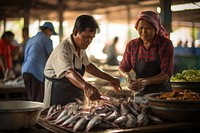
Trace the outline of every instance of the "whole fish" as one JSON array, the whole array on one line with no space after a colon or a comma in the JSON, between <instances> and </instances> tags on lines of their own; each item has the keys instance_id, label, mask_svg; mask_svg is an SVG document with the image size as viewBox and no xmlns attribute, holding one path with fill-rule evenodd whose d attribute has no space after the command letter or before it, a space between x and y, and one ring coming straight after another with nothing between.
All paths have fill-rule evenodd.
<instances>
[{"instance_id":1,"label":"whole fish","mask_svg":"<svg viewBox=\"0 0 200 133\"><path fill-rule=\"evenodd\" d=\"M92 111L97 114L106 113L110 110L109 109L107 106L100 106L102 107L98 107L94 110L96 111Z\"/></svg>"},{"instance_id":2,"label":"whole fish","mask_svg":"<svg viewBox=\"0 0 200 133\"><path fill-rule=\"evenodd\" d=\"M53 112L56 107L55 103L54 105L51 106L48 111L46 117L47 120L48 118Z\"/></svg>"},{"instance_id":3,"label":"whole fish","mask_svg":"<svg viewBox=\"0 0 200 133\"><path fill-rule=\"evenodd\" d=\"M74 106L74 105L78 105L77 104L76 102L70 102L63 106L65 108L63 109L67 109Z\"/></svg>"},{"instance_id":4,"label":"whole fish","mask_svg":"<svg viewBox=\"0 0 200 133\"><path fill-rule=\"evenodd\" d=\"M95 115L95 117L94 115L88 123L86 127L86 131L88 132L89 131L96 125L100 123L101 123L101 117L100 117L97 115Z\"/></svg>"},{"instance_id":5,"label":"whole fish","mask_svg":"<svg viewBox=\"0 0 200 133\"><path fill-rule=\"evenodd\" d=\"M62 110L62 105L60 104L58 104L55 109L55 111L58 111Z\"/></svg>"},{"instance_id":6,"label":"whole fish","mask_svg":"<svg viewBox=\"0 0 200 133\"><path fill-rule=\"evenodd\" d=\"M103 129L114 128L118 128L120 127L112 122L109 122L104 120L100 120L102 121L96 125L98 128Z\"/></svg>"},{"instance_id":7,"label":"whole fish","mask_svg":"<svg viewBox=\"0 0 200 133\"><path fill-rule=\"evenodd\" d=\"M61 111L62 110L54 110L53 114L52 112L47 118L46 116L46 120L51 121L53 121L60 115Z\"/></svg>"},{"instance_id":8,"label":"whole fish","mask_svg":"<svg viewBox=\"0 0 200 133\"><path fill-rule=\"evenodd\" d=\"M137 122L136 117L134 115L130 114L127 115L127 120L125 124L126 129L127 128L131 128L135 126Z\"/></svg>"},{"instance_id":9,"label":"whole fish","mask_svg":"<svg viewBox=\"0 0 200 133\"><path fill-rule=\"evenodd\" d=\"M146 114L151 110L150 107L151 106L145 105L140 105L140 107L141 113L145 113Z\"/></svg>"},{"instance_id":10,"label":"whole fish","mask_svg":"<svg viewBox=\"0 0 200 133\"><path fill-rule=\"evenodd\" d=\"M64 116L54 122L56 124L60 124L70 118L71 115L64 115Z\"/></svg>"},{"instance_id":11,"label":"whole fish","mask_svg":"<svg viewBox=\"0 0 200 133\"><path fill-rule=\"evenodd\" d=\"M147 117L145 113L140 113L137 117L137 125L140 126L141 126L144 121L145 121Z\"/></svg>"},{"instance_id":12,"label":"whole fish","mask_svg":"<svg viewBox=\"0 0 200 133\"><path fill-rule=\"evenodd\" d=\"M112 122L113 121L121 115L116 111L118 110L114 110L113 113L106 117L105 118L104 120Z\"/></svg>"},{"instance_id":13,"label":"whole fish","mask_svg":"<svg viewBox=\"0 0 200 133\"><path fill-rule=\"evenodd\" d=\"M66 126L65 127L69 128L73 128L77 122L79 119L77 119L77 121L74 121L70 123Z\"/></svg>"},{"instance_id":14,"label":"whole fish","mask_svg":"<svg viewBox=\"0 0 200 133\"><path fill-rule=\"evenodd\" d=\"M62 110L62 111L58 117L57 117L55 121L57 121L64 116L67 115L68 111L69 110L66 109Z\"/></svg>"},{"instance_id":15,"label":"whole fish","mask_svg":"<svg viewBox=\"0 0 200 133\"><path fill-rule=\"evenodd\" d=\"M128 116L124 115L119 117L113 121L114 124L119 125L125 121L126 121L127 117Z\"/></svg>"},{"instance_id":16,"label":"whole fish","mask_svg":"<svg viewBox=\"0 0 200 133\"><path fill-rule=\"evenodd\" d=\"M136 103L133 99L130 103L130 106L134 108L136 111L136 112L140 113L140 105L139 107L138 103Z\"/></svg>"},{"instance_id":17,"label":"whole fish","mask_svg":"<svg viewBox=\"0 0 200 133\"><path fill-rule=\"evenodd\" d=\"M118 110L118 108L112 104L110 103L105 102L104 105L105 103L105 105L108 109L113 111L114 110Z\"/></svg>"},{"instance_id":18,"label":"whole fish","mask_svg":"<svg viewBox=\"0 0 200 133\"><path fill-rule=\"evenodd\" d=\"M155 116L150 113L148 113L147 116L152 123L162 123L163 122L159 117Z\"/></svg>"},{"instance_id":19,"label":"whole fish","mask_svg":"<svg viewBox=\"0 0 200 133\"><path fill-rule=\"evenodd\" d=\"M77 121L73 128L73 132L75 132L79 130L81 130L85 128L89 120L87 117L88 116L83 116L82 118Z\"/></svg>"},{"instance_id":20,"label":"whole fish","mask_svg":"<svg viewBox=\"0 0 200 133\"><path fill-rule=\"evenodd\" d=\"M126 104L124 103L123 102L120 106L120 114L123 115L127 115L129 112L129 110Z\"/></svg>"},{"instance_id":21,"label":"whole fish","mask_svg":"<svg viewBox=\"0 0 200 133\"><path fill-rule=\"evenodd\" d=\"M68 119L63 122L60 126L64 126L67 125L72 122L76 120L77 120L81 113L79 113L75 114L74 116L72 116Z\"/></svg>"}]
</instances>

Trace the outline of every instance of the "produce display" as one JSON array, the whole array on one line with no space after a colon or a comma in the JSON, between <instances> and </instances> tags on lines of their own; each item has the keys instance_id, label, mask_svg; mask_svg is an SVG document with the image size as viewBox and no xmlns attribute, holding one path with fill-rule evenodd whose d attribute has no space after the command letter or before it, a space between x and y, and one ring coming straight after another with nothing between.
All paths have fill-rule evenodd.
<instances>
[{"instance_id":1,"label":"produce display","mask_svg":"<svg viewBox=\"0 0 200 133\"><path fill-rule=\"evenodd\" d=\"M186 69L188 70L184 70L180 73L177 73L173 76L171 77L170 81L173 82L200 82L200 70L192 69Z\"/></svg>"},{"instance_id":2,"label":"produce display","mask_svg":"<svg viewBox=\"0 0 200 133\"><path fill-rule=\"evenodd\" d=\"M200 98L199 94L187 89L175 89L177 90L173 90L172 92L165 92L161 94L162 95L156 97L156 98L168 100L200 100Z\"/></svg>"}]
</instances>

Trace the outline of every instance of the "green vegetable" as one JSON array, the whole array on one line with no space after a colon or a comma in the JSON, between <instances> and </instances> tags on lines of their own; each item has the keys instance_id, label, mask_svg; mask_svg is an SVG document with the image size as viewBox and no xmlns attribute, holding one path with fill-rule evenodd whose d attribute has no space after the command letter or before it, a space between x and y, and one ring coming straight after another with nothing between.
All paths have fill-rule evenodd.
<instances>
[{"instance_id":1,"label":"green vegetable","mask_svg":"<svg viewBox=\"0 0 200 133\"><path fill-rule=\"evenodd\" d=\"M171 80L169 81L174 82L200 82L200 70L192 69L186 69L188 70L183 70L182 73L177 73L169 79Z\"/></svg>"}]
</instances>

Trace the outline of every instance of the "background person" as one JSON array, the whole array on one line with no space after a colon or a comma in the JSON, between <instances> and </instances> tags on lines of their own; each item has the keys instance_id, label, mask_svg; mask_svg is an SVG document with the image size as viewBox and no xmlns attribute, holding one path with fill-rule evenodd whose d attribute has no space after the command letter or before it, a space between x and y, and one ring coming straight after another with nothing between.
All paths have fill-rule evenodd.
<instances>
[{"instance_id":1,"label":"background person","mask_svg":"<svg viewBox=\"0 0 200 133\"><path fill-rule=\"evenodd\" d=\"M29 35L29 28L28 27L24 27L22 30L22 34L23 40L21 44L20 54L21 52L20 58L23 63L24 57L24 56L26 44L30 38Z\"/></svg>"},{"instance_id":2,"label":"background person","mask_svg":"<svg viewBox=\"0 0 200 133\"><path fill-rule=\"evenodd\" d=\"M22 30L22 35L23 39L22 43L18 44L19 48L18 49L13 55L13 69L17 77L21 76L19 77L22 78L21 75L22 64L24 59L24 55L25 49L26 44L29 39L29 32L28 27L24 27Z\"/></svg>"},{"instance_id":3,"label":"background person","mask_svg":"<svg viewBox=\"0 0 200 133\"><path fill-rule=\"evenodd\" d=\"M15 78L15 76L12 70L13 66L13 61L12 54L17 48L16 46L12 45L12 44L14 40L14 33L10 31L6 31L6 33L5 31L1 37L0 44L0 79L4 79L4 81L8 79L9 78Z\"/></svg>"},{"instance_id":4,"label":"background person","mask_svg":"<svg viewBox=\"0 0 200 133\"><path fill-rule=\"evenodd\" d=\"M120 39L116 36L113 40L112 44L105 47L105 52L107 55L107 59L106 64L111 65L119 65L119 61L117 59L118 54L116 53L118 53L116 47L117 42L118 44L118 39Z\"/></svg>"},{"instance_id":5,"label":"background person","mask_svg":"<svg viewBox=\"0 0 200 133\"><path fill-rule=\"evenodd\" d=\"M116 91L119 91L121 88L119 79L115 78L96 67L89 59L86 53L86 50L92 41L96 34L96 32L99 32L99 27L96 21L92 16L88 15L81 15L77 17L74 26L73 31L69 38L66 39L62 42L54 49L47 62L45 68L44 73L46 78L45 83L45 93L44 102L46 106L50 106L54 104L59 104L64 105L67 103L75 101L75 97L81 100L84 100L84 94L91 100L101 100L101 95L95 86L85 81L83 78L85 71L93 75L103 79L109 81Z\"/></svg>"},{"instance_id":6,"label":"background person","mask_svg":"<svg viewBox=\"0 0 200 133\"><path fill-rule=\"evenodd\" d=\"M40 27L40 31L36 35L29 39L26 45L24 57L24 61L22 67L22 73L26 89L27 95L28 100L34 101L38 101L42 102L44 97L44 68L47 60L49 56L53 49L53 46L51 38L50 40L51 35L57 35L57 34L54 29L54 27L51 22L46 22L41 26Z\"/></svg>"},{"instance_id":7,"label":"background person","mask_svg":"<svg viewBox=\"0 0 200 133\"><path fill-rule=\"evenodd\" d=\"M169 38L169 35L161 24L160 16L156 12L150 11L144 11L139 14L136 22L135 27L138 32L140 37L135 39L130 40L127 45L123 57L123 59L120 64L119 69L120 73L124 76L128 84L129 89L135 91L136 96L142 96L145 94L159 92L166 92L171 91L170 78L173 72L174 50L172 42ZM135 71L136 75L136 80L130 73L131 70Z\"/></svg>"}]
</instances>

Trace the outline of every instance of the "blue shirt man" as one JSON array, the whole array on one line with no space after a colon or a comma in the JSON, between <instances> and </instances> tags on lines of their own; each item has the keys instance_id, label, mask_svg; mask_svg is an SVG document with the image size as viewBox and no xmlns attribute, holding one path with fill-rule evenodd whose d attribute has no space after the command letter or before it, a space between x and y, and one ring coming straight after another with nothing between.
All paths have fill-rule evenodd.
<instances>
[{"instance_id":1,"label":"blue shirt man","mask_svg":"<svg viewBox=\"0 0 200 133\"><path fill-rule=\"evenodd\" d=\"M43 73L46 62L53 49L53 46L52 41L50 38L51 35L55 35L57 34L54 29L53 25L49 22L45 22L42 26L40 26L41 31L36 34L36 35L29 39L26 45L24 57L24 61L22 67L22 72L25 85L26 89L27 95L28 100L34 101L38 101L42 102L43 101L44 93L44 80Z\"/></svg>"}]
</instances>

